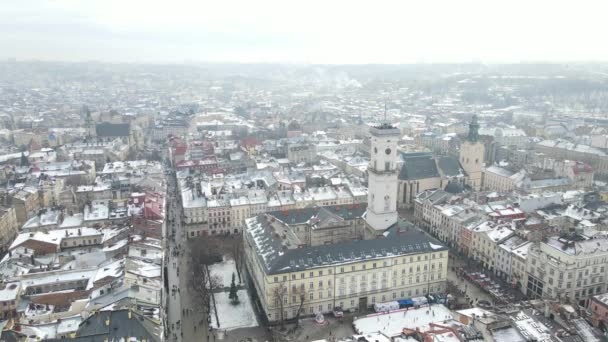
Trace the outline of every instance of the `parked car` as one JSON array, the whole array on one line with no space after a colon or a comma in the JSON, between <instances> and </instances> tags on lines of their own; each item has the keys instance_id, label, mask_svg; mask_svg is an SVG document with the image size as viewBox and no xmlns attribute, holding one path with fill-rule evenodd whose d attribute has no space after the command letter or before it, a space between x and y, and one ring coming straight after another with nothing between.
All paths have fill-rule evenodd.
<instances>
[{"instance_id":1,"label":"parked car","mask_svg":"<svg viewBox=\"0 0 608 342\"><path fill-rule=\"evenodd\" d=\"M481 307L485 307L489 308L493 306L492 305L489 301L485 300L480 300L476 303Z\"/></svg>"},{"instance_id":2,"label":"parked car","mask_svg":"<svg viewBox=\"0 0 608 342\"><path fill-rule=\"evenodd\" d=\"M334 307L333 312L334 317L337 318L342 318L344 315L342 308L338 307Z\"/></svg>"}]
</instances>

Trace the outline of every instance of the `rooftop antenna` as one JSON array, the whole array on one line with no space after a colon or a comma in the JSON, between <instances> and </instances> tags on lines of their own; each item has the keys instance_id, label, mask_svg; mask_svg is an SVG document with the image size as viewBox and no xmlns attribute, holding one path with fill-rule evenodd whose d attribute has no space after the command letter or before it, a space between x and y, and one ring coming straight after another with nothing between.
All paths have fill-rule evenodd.
<instances>
[{"instance_id":1,"label":"rooftop antenna","mask_svg":"<svg viewBox=\"0 0 608 342\"><path fill-rule=\"evenodd\" d=\"M387 117L387 101L385 98L384 109L384 123L387 124L388 124Z\"/></svg>"}]
</instances>

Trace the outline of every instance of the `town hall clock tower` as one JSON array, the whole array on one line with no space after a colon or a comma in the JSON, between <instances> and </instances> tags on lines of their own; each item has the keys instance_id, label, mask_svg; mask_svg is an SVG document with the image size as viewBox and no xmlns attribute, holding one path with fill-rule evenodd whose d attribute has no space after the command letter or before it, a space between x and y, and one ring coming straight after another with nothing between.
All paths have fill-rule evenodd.
<instances>
[{"instance_id":1,"label":"town hall clock tower","mask_svg":"<svg viewBox=\"0 0 608 342\"><path fill-rule=\"evenodd\" d=\"M396 223L398 218L397 209L397 193L398 187L397 160L397 142L400 136L400 130L392 125L387 123L383 123L378 126L370 128L371 140L370 163L368 167L368 206L366 214L366 221L369 228L376 232L382 232Z\"/></svg>"}]
</instances>

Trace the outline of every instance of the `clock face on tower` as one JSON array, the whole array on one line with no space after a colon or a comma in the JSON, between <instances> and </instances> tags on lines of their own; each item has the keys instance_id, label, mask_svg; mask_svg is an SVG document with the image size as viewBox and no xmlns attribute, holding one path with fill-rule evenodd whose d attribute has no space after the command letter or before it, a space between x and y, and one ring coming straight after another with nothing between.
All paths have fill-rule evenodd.
<instances>
[{"instance_id":1,"label":"clock face on tower","mask_svg":"<svg viewBox=\"0 0 608 342\"><path fill-rule=\"evenodd\" d=\"M388 147L385 151L386 154L389 155L390 155L391 151L390 147L389 149Z\"/></svg>"}]
</instances>

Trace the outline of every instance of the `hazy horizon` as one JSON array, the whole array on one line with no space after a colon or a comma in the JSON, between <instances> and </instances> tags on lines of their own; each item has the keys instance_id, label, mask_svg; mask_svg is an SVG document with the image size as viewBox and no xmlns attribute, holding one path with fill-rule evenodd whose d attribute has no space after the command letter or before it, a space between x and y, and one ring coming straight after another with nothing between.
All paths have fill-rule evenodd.
<instances>
[{"instance_id":1,"label":"hazy horizon","mask_svg":"<svg viewBox=\"0 0 608 342\"><path fill-rule=\"evenodd\" d=\"M116 1L25 0L3 4L0 14L0 59L79 62L90 61L117 63L255 63L318 64L515 63L545 62L554 63L569 62L608 61L608 47L602 44L608 26L603 17L608 4L598 1L581 1L574 6L564 1L515 1L507 2L474 0L468 1L378 1L372 2L324 1L291 2L275 1L251 2L239 0L212 2L185 0L170 2L136 0L125 2Z\"/></svg>"}]
</instances>

